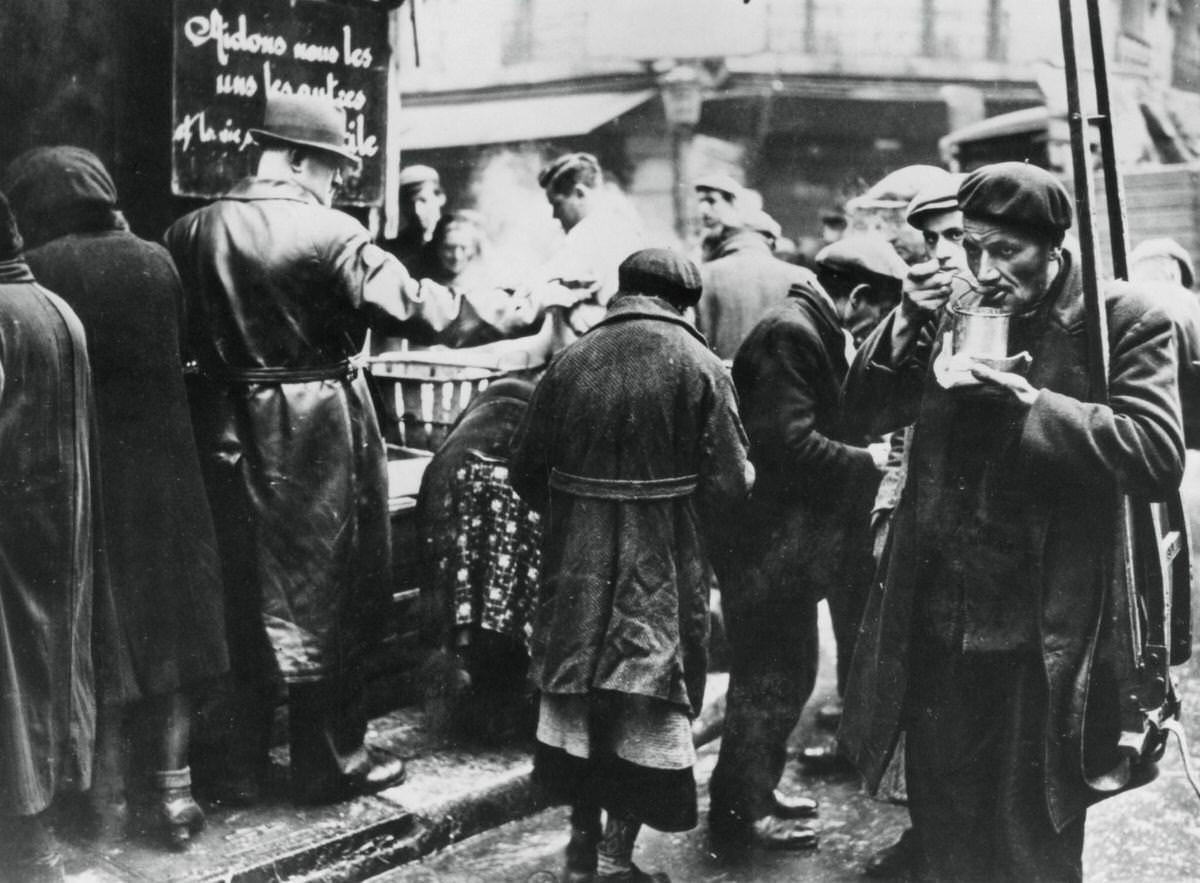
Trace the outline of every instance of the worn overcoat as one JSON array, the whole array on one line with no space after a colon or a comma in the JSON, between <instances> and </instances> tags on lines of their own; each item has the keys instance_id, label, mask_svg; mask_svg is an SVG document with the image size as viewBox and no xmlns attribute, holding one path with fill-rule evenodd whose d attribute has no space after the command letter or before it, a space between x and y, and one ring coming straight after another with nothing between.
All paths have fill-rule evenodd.
<instances>
[{"instance_id":1,"label":"worn overcoat","mask_svg":"<svg viewBox=\"0 0 1200 883\"><path fill-rule=\"evenodd\" d=\"M24 260L0 261L0 481L4 502L0 522L0 726L0 815L29 815L43 811L64 784L86 785L90 775L95 716L93 649L94 558L90 450L90 376L82 326L65 303L36 284Z\"/></svg>"},{"instance_id":2,"label":"worn overcoat","mask_svg":"<svg viewBox=\"0 0 1200 883\"><path fill-rule=\"evenodd\" d=\"M985 467L984 483L992 495L1010 495L1026 516L1004 538L1021 553L1023 586L1013 586L1013 598L1032 599L1049 697L1044 725L1045 791L1051 819L1059 830L1105 792L1093 791L1084 776L1108 770L1112 757L1102 758L1104 737L1114 736L1113 697L1097 686L1097 644L1116 527L1115 489L1134 496L1161 498L1178 485L1182 472L1183 445L1178 394L1175 331L1166 314L1140 288L1122 283L1111 284L1104 299L1109 327L1111 405L1088 403L1087 348L1081 274L1070 262L1052 288L1034 334L1028 380L1041 391L1032 407L992 442L997 452ZM885 321L859 352L847 382L847 407L881 432L914 422L909 478L896 512L886 572L870 596L853 663L841 733L843 748L875 786L894 749L904 707L910 655L921 651L913 642L913 614L926 543L937 525L928 500L954 493L951 464L956 445L971 443L948 430L953 424L953 395L938 386L929 369L951 320L944 318L936 334L926 334L908 357L893 359L890 349L892 320Z\"/></svg>"},{"instance_id":3,"label":"worn overcoat","mask_svg":"<svg viewBox=\"0 0 1200 883\"><path fill-rule=\"evenodd\" d=\"M733 567L758 569L765 577L760 586L789 587L790 598L741 599L749 605L818 600L831 592L846 591L870 555L866 533L870 502L881 476L862 440L848 434L842 420L842 383L846 375L845 339L832 302L814 279L792 286L755 326L737 352L732 373L750 443L750 457L757 474L756 490L740 516ZM737 593L740 581L734 578L722 585L725 594Z\"/></svg>"},{"instance_id":4,"label":"worn overcoat","mask_svg":"<svg viewBox=\"0 0 1200 883\"><path fill-rule=\"evenodd\" d=\"M547 514L540 601L533 637L533 673L543 693L584 694L596 689L657 698L693 715L700 710L705 679L710 573L705 544L714 533L727 530L726 514L747 492L746 443L730 378L694 327L664 302L647 296L623 294L614 299L604 320L557 357L539 384L518 435L512 475L514 488L537 510Z\"/></svg>"},{"instance_id":5,"label":"worn overcoat","mask_svg":"<svg viewBox=\"0 0 1200 883\"><path fill-rule=\"evenodd\" d=\"M752 328L771 309L781 304L792 285L812 286L816 284L814 275L807 269L775 258L762 235L750 230L738 230L720 243L713 258L701 265L703 294L697 306L697 325L717 354L724 359L732 359Z\"/></svg>"},{"instance_id":6,"label":"worn overcoat","mask_svg":"<svg viewBox=\"0 0 1200 883\"><path fill-rule=\"evenodd\" d=\"M86 329L94 381L107 560L126 642L142 694L160 694L221 674L228 668L220 572L214 530L200 471L183 378L180 345L181 291L178 277L166 249L122 230L62 236L27 252L27 259L39 281L64 298L74 309Z\"/></svg>"},{"instance_id":7,"label":"worn overcoat","mask_svg":"<svg viewBox=\"0 0 1200 883\"><path fill-rule=\"evenodd\" d=\"M371 242L367 230L350 216L323 206L311 192L292 182L249 177L221 199L176 221L165 238L183 280L185 297L185 349L198 368L190 392L193 421L218 538L227 594L229 641L235 667L249 677L271 665L270 650L285 679L308 683L348 672L360 660L382 622L390 594L390 542L385 449L364 375L348 361L362 350L368 326L426 341L459 344L482 343L504 336L505 294L458 295L411 279L400 263Z\"/></svg>"}]
</instances>

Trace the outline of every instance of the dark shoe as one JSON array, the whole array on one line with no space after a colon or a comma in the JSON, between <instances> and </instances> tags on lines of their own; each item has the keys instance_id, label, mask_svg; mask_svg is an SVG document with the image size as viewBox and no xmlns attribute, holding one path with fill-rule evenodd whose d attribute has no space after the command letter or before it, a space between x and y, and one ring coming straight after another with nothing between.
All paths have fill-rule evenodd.
<instances>
[{"instance_id":1,"label":"dark shoe","mask_svg":"<svg viewBox=\"0 0 1200 883\"><path fill-rule=\"evenodd\" d=\"M914 840L912 829L906 829L897 842L874 853L864 865L863 875L878 879L907 877L915 865L913 852Z\"/></svg>"},{"instance_id":2,"label":"dark shoe","mask_svg":"<svg viewBox=\"0 0 1200 883\"><path fill-rule=\"evenodd\" d=\"M839 751L836 745L821 745L804 748L799 755L799 759L807 772L814 774L841 774L854 772L856 768Z\"/></svg>"},{"instance_id":3,"label":"dark shoe","mask_svg":"<svg viewBox=\"0 0 1200 883\"><path fill-rule=\"evenodd\" d=\"M710 843L717 854L740 852L747 849L798 850L815 848L818 844L818 836L814 829L791 820L783 819L773 815L768 815L750 824L733 829L710 825Z\"/></svg>"},{"instance_id":4,"label":"dark shoe","mask_svg":"<svg viewBox=\"0 0 1200 883\"><path fill-rule=\"evenodd\" d=\"M817 816L819 804L815 799L805 796L790 796L775 788L773 796L774 805L771 814L780 818L788 819L811 818Z\"/></svg>"},{"instance_id":5,"label":"dark shoe","mask_svg":"<svg viewBox=\"0 0 1200 883\"><path fill-rule=\"evenodd\" d=\"M404 760L379 749L367 748L369 763L361 770L345 775L331 784L308 787L293 782L293 800L298 803L309 804L320 804L337 802L375 793L401 784L406 779L406 768Z\"/></svg>"},{"instance_id":6,"label":"dark shoe","mask_svg":"<svg viewBox=\"0 0 1200 883\"><path fill-rule=\"evenodd\" d=\"M647 873L633 864L629 871L614 874L598 875L593 878L597 883L671 883L668 875L662 872Z\"/></svg>"},{"instance_id":7,"label":"dark shoe","mask_svg":"<svg viewBox=\"0 0 1200 883\"><path fill-rule=\"evenodd\" d=\"M840 698L831 701L820 707L816 713L816 723L818 727L831 732L836 731L840 724L843 712L843 706Z\"/></svg>"},{"instance_id":8,"label":"dark shoe","mask_svg":"<svg viewBox=\"0 0 1200 883\"><path fill-rule=\"evenodd\" d=\"M566 848L566 860L564 874L564 883L591 883L594 878L598 861L597 849L600 837L600 830L588 830L583 828L573 827L570 839Z\"/></svg>"},{"instance_id":9,"label":"dark shoe","mask_svg":"<svg viewBox=\"0 0 1200 883\"><path fill-rule=\"evenodd\" d=\"M185 767L179 770L157 771L152 774L155 791L154 813L156 826L162 833L169 848L176 851L183 851L189 848L193 836L203 829L205 822L204 813L193 798L191 790L191 776L189 768Z\"/></svg>"}]
</instances>

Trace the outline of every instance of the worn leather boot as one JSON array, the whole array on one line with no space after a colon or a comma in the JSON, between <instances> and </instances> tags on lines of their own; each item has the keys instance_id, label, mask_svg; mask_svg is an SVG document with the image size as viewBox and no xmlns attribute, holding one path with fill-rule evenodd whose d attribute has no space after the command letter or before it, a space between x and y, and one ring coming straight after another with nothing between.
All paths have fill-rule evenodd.
<instances>
[{"instance_id":1,"label":"worn leather boot","mask_svg":"<svg viewBox=\"0 0 1200 883\"><path fill-rule=\"evenodd\" d=\"M566 848L566 862L564 874L564 883L592 883L597 869L597 851L602 832L601 827L600 809L591 807L573 807L571 814L571 836Z\"/></svg>"},{"instance_id":2,"label":"worn leather boot","mask_svg":"<svg viewBox=\"0 0 1200 883\"><path fill-rule=\"evenodd\" d=\"M632 863L634 845L640 827L639 823L615 817L610 811L598 849L597 875L593 878L598 883L670 883L670 878L662 872L647 873Z\"/></svg>"},{"instance_id":3,"label":"worn leather boot","mask_svg":"<svg viewBox=\"0 0 1200 883\"><path fill-rule=\"evenodd\" d=\"M184 851L189 847L193 836L204 828L205 820L204 813L192 797L190 768L185 767L178 770L157 771L152 774L155 796L154 810L156 826L161 830L169 847L176 851Z\"/></svg>"}]
</instances>

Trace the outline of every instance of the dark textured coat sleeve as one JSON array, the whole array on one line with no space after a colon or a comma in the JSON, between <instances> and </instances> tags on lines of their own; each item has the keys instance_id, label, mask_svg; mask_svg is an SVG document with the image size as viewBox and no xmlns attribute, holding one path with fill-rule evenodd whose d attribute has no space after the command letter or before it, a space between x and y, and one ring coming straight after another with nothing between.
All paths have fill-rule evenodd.
<instances>
[{"instance_id":1,"label":"dark textured coat sleeve","mask_svg":"<svg viewBox=\"0 0 1200 883\"><path fill-rule=\"evenodd\" d=\"M826 367L820 364L821 345L818 339L797 323L778 323L764 339L757 361L755 383L771 394L756 396L756 405L745 409L743 419L757 457L755 463L776 474L821 476L824 483L847 481L864 472L875 470L872 456L866 449L841 442L816 430L816 396L811 380Z\"/></svg>"},{"instance_id":2,"label":"dark textured coat sleeve","mask_svg":"<svg viewBox=\"0 0 1200 883\"><path fill-rule=\"evenodd\" d=\"M916 419L937 324L933 320L922 329L910 353L896 354L892 352L892 336L896 313L894 309L861 345L849 370L844 386L843 418L847 437L877 437L909 425Z\"/></svg>"},{"instance_id":3,"label":"dark textured coat sleeve","mask_svg":"<svg viewBox=\"0 0 1200 883\"><path fill-rule=\"evenodd\" d=\"M741 504L748 495L753 483L753 468L748 461L748 441L738 413L737 398L732 382L719 365L712 372L711 401L704 427L700 446L699 501L706 530L712 531L720 521L722 514Z\"/></svg>"},{"instance_id":4,"label":"dark textured coat sleeve","mask_svg":"<svg viewBox=\"0 0 1200 883\"><path fill-rule=\"evenodd\" d=\"M539 383L535 389L529 405L513 438L513 453L510 465L510 481L515 491L533 510L543 514L549 509L550 450L551 440L549 435L555 423L555 410L551 402L553 380L549 372Z\"/></svg>"},{"instance_id":5,"label":"dark textured coat sleeve","mask_svg":"<svg viewBox=\"0 0 1200 883\"><path fill-rule=\"evenodd\" d=\"M1109 298L1110 356L1109 404L1092 404L1049 390L1042 390L1028 412L1020 441L1021 453L1038 473L1051 473L1072 484L1094 483L1100 477L1108 478L1123 493L1159 499L1178 487L1182 479L1184 447L1178 388L1178 358L1174 327L1167 315L1125 286Z\"/></svg>"}]
</instances>

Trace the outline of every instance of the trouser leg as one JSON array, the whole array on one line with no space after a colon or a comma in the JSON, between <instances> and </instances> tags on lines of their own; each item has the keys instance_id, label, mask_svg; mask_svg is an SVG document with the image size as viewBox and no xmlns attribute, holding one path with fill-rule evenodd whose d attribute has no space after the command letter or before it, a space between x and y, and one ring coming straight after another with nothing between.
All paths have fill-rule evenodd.
<instances>
[{"instance_id":1,"label":"trouser leg","mask_svg":"<svg viewBox=\"0 0 1200 883\"><path fill-rule=\"evenodd\" d=\"M711 781L710 825L716 828L748 824L770 813L774 805L773 794L786 764L788 740L814 687L817 664L817 619L815 602L764 606L758 610L748 610L726 598L726 616L732 659L727 697L726 716L718 762Z\"/></svg>"},{"instance_id":2,"label":"trouser leg","mask_svg":"<svg viewBox=\"0 0 1200 883\"><path fill-rule=\"evenodd\" d=\"M931 881L1078 882L1081 878L1083 819L1056 833L1046 807L1042 743L1044 731L1045 690L1039 658L1010 655L975 657L949 652L924 653L910 680L907 732L909 806L917 834L924 875Z\"/></svg>"},{"instance_id":3,"label":"trouser leg","mask_svg":"<svg viewBox=\"0 0 1200 883\"><path fill-rule=\"evenodd\" d=\"M200 711L197 738L189 744L192 763L196 770L196 782L205 793L219 802L242 804L256 800L267 777L276 694L273 686L267 683L243 681L231 677L213 686ZM170 750L164 744L158 750Z\"/></svg>"},{"instance_id":4,"label":"trouser leg","mask_svg":"<svg viewBox=\"0 0 1200 883\"><path fill-rule=\"evenodd\" d=\"M300 800L317 799L323 792L336 791L347 777L363 771L370 765L364 742L368 722L361 691L344 682L331 680L310 684L289 684L289 736L291 756L290 777L293 794Z\"/></svg>"}]
</instances>

